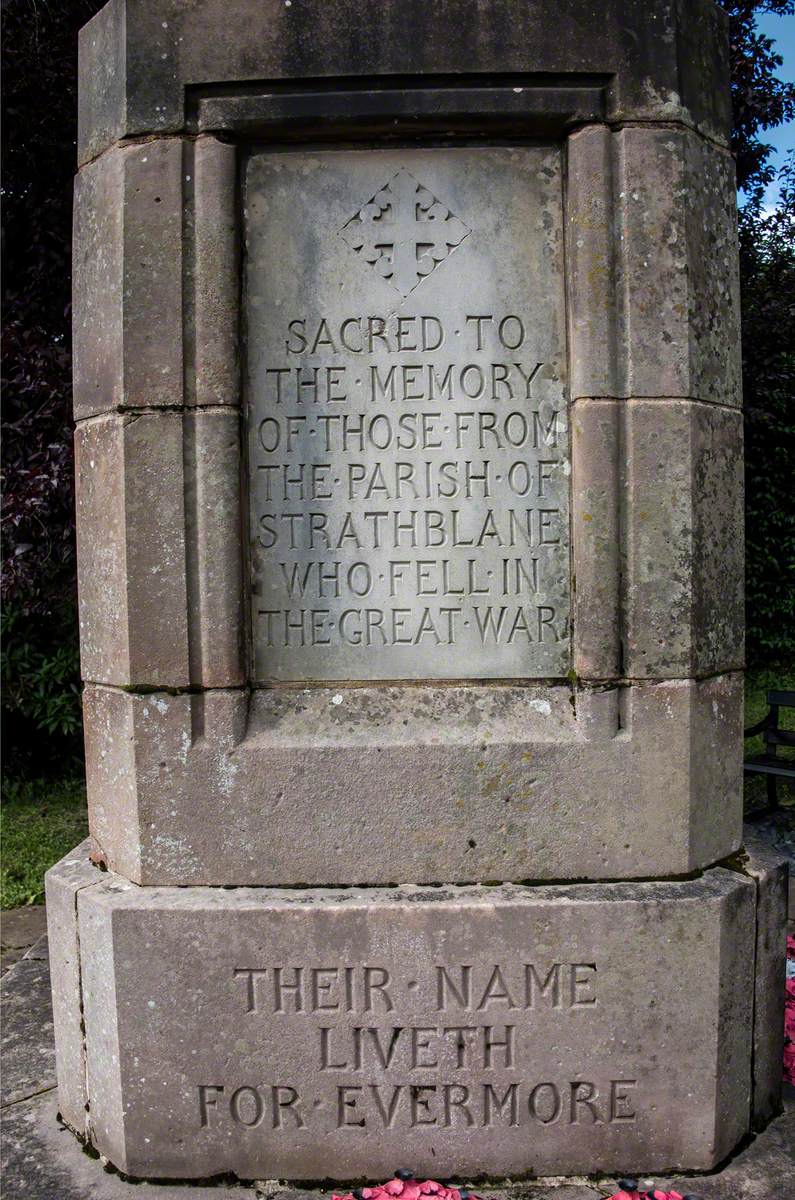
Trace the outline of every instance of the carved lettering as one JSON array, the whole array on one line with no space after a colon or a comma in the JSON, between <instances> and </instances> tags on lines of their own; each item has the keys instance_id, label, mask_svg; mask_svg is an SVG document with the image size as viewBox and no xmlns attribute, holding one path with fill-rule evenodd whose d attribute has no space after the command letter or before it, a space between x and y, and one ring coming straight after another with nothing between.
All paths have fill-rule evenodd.
<instances>
[{"instance_id":1,"label":"carved lettering","mask_svg":"<svg viewBox=\"0 0 795 1200\"><path fill-rule=\"evenodd\" d=\"M487 271L489 243L483 240L483 214L452 211L439 184L432 189L397 161L376 193L350 196L347 221L328 231L325 191L314 162L295 182L304 208L317 192L318 222L295 231L282 163L277 190L266 195L268 211L288 221L296 284L282 282L277 295L268 263L287 249L269 241L278 226L254 220L248 240L249 448L253 638L258 678L273 680L564 677L569 669L569 452L562 280L542 254L521 262L529 231L510 241L516 263L502 264L500 287L485 290L500 303L472 304L472 287L456 274L476 244ZM526 280L534 278L532 295L547 294L547 305L531 302ZM345 299L369 297L363 312Z\"/></svg>"},{"instance_id":2,"label":"carved lettering","mask_svg":"<svg viewBox=\"0 0 795 1200\"><path fill-rule=\"evenodd\" d=\"M577 1040L587 1045L586 1025L598 1011L600 971L598 963L540 959L529 962L428 963L405 977L394 963L276 962L230 968L230 996L243 1023L241 1034L250 1046L262 1035L263 1046L286 1030L306 1056L307 1074L300 1084L268 1078L267 1057L263 1058L263 1077L198 1086L196 1109L198 1128L282 1129L316 1136L326 1130L518 1129L620 1125L637 1121L637 1080L629 1074L586 1071L543 1077L534 1072L540 1046L556 1036L549 1023L575 1023Z\"/></svg>"}]
</instances>

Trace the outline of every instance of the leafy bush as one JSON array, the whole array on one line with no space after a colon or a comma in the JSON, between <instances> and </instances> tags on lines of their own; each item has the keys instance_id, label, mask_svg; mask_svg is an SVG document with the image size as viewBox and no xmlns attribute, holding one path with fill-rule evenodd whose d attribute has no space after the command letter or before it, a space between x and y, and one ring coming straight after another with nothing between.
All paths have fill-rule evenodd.
<instances>
[{"instance_id":1,"label":"leafy bush","mask_svg":"<svg viewBox=\"0 0 795 1200\"><path fill-rule=\"evenodd\" d=\"M2 581L4 650L2 660L3 724L6 770L26 764L56 767L79 752L80 715L75 584L73 465L70 416L71 404L70 294L71 200L76 138L76 32L101 6L101 0L10 0L2 5L3 101L3 243L4 257L2 353L3 426Z\"/></svg>"},{"instance_id":2,"label":"leafy bush","mask_svg":"<svg viewBox=\"0 0 795 1200\"><path fill-rule=\"evenodd\" d=\"M764 210L764 192L775 176L769 158L771 148L757 134L795 117L795 84L781 82L775 74L782 63L770 39L756 31L756 15L761 12L795 14L794 0L742 0L729 5L732 60L733 140L739 186L745 190L746 201L740 210L740 250L746 458L746 592L747 656L750 665L795 662L795 356L795 162L791 159L780 175L781 199L776 212Z\"/></svg>"},{"instance_id":3,"label":"leafy bush","mask_svg":"<svg viewBox=\"0 0 795 1200\"><path fill-rule=\"evenodd\" d=\"M60 629L54 617L26 613L22 605L11 602L4 610L2 617L2 683L6 708L45 733L70 738L81 730L81 711L79 685L79 654L73 631L74 620L72 611L66 607L55 615L63 620Z\"/></svg>"},{"instance_id":4,"label":"leafy bush","mask_svg":"<svg viewBox=\"0 0 795 1200\"><path fill-rule=\"evenodd\" d=\"M795 504L793 500L795 473L795 157L782 174L782 198L776 213L764 214L758 201L747 205L741 216L740 236L743 283L743 369L745 398L747 567L746 596L748 662L795 662Z\"/></svg>"}]
</instances>

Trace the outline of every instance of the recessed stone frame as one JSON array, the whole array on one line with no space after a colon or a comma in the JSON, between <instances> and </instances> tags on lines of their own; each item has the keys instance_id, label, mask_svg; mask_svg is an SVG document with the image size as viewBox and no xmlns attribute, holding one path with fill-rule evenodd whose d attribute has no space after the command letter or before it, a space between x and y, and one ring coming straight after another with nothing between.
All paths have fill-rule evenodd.
<instances>
[{"instance_id":1,"label":"recessed stone frame","mask_svg":"<svg viewBox=\"0 0 795 1200\"><path fill-rule=\"evenodd\" d=\"M353 858L364 882L629 876L684 873L730 853L739 842L740 772L733 739L739 727L742 599L739 377L732 163L724 148L683 123L605 125L605 77L551 82L513 76L503 82L454 87L401 78L399 88L188 88L188 134L122 143L85 166L78 177L76 215L76 389L82 642L92 832L111 865L139 882L269 883L288 862L296 884L349 881ZM238 160L246 145L327 138L371 145L387 125L398 142L443 133L446 142L564 138L567 292L572 441L572 661L569 679L386 686L324 689L248 689L241 538ZM228 806L224 843L205 838L203 814ZM672 782L667 829L660 828L658 788L663 764ZM514 797L520 815L497 822L493 795ZM480 717L474 739L456 715L473 703ZM698 188L712 216L705 224L689 198ZM383 827L383 845L371 846L374 823Z\"/></svg>"}]
</instances>

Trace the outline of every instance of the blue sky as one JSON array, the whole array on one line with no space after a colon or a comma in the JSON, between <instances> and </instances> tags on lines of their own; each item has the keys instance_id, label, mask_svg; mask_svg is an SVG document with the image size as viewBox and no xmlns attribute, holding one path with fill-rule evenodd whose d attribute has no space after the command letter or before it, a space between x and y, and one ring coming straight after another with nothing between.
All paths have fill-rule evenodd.
<instances>
[{"instance_id":1,"label":"blue sky","mask_svg":"<svg viewBox=\"0 0 795 1200\"><path fill-rule=\"evenodd\" d=\"M758 26L761 32L775 40L777 53L782 56L784 62L778 73L781 78L791 81L795 78L795 16L780 17L768 14L758 17ZM760 132L759 137L775 147L775 152L770 161L778 167L782 164L787 153L795 148L795 123L791 122L786 125L772 130ZM771 207L775 206L779 189L774 185L768 190L765 203Z\"/></svg>"}]
</instances>

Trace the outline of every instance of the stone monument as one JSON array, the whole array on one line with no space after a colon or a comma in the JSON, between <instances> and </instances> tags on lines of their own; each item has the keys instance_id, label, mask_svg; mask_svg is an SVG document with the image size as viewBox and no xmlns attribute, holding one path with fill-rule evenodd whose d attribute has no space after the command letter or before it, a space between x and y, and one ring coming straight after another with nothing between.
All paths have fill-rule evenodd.
<instances>
[{"instance_id":1,"label":"stone monument","mask_svg":"<svg viewBox=\"0 0 795 1200\"><path fill-rule=\"evenodd\" d=\"M79 161L75 205L75 394L81 637L91 838L47 879L61 1116L121 1171L140 1177L376 1178L403 1162L438 1178L711 1167L776 1110L781 1044L775 1025L782 968L783 869L742 851L742 508L738 285L725 14L704 0L141 0L112 0L81 32Z\"/></svg>"}]
</instances>

